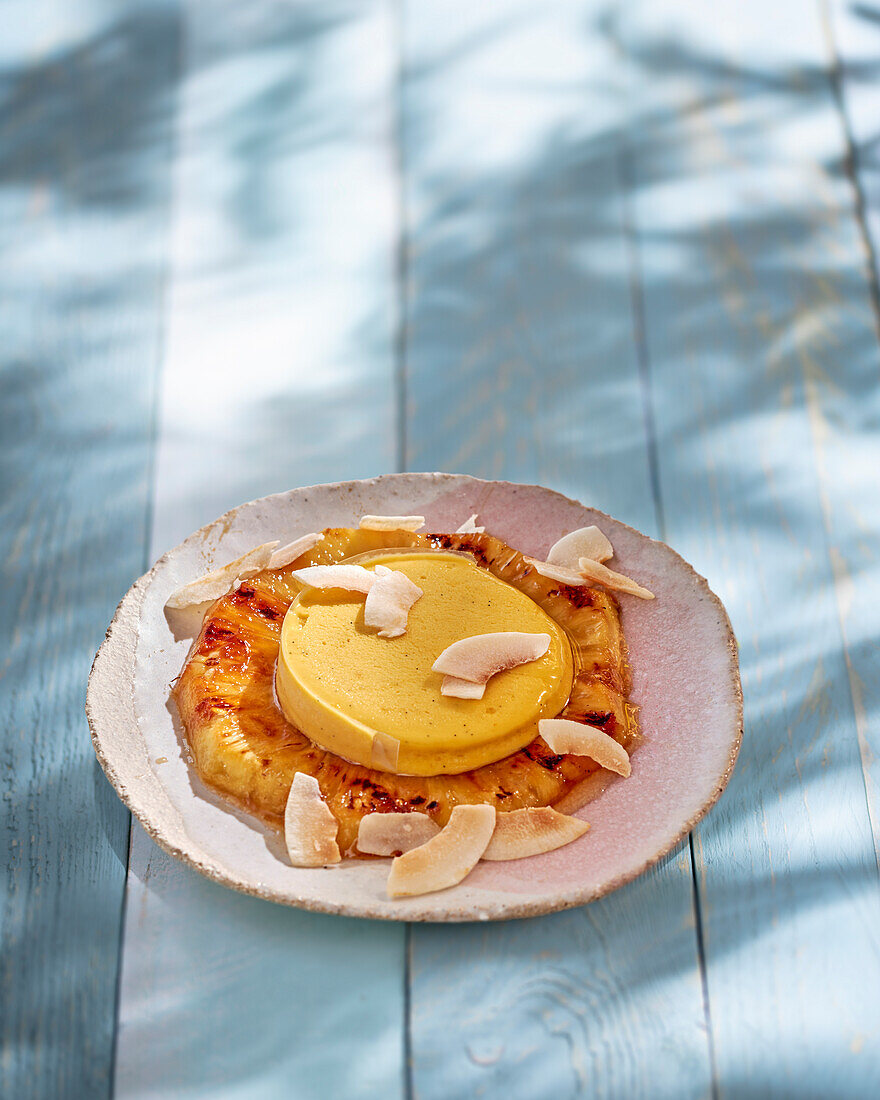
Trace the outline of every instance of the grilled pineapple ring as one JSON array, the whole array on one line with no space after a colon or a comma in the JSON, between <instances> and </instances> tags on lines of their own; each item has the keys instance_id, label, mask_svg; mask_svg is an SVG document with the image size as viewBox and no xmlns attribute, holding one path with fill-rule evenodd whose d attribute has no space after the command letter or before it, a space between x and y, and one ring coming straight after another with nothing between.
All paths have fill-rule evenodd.
<instances>
[{"instance_id":1,"label":"grilled pineapple ring","mask_svg":"<svg viewBox=\"0 0 880 1100\"><path fill-rule=\"evenodd\" d=\"M467 551L484 569L528 595L567 632L576 662L571 694L560 715L598 726L626 746L632 745L637 733L636 708L626 701L629 680L625 646L614 596L601 589L565 586L539 575L516 550L487 534L430 535L331 528L316 547L283 569L264 571L212 605L173 691L196 769L207 784L278 829L295 772L313 774L339 824L338 845L343 854L354 849L360 819L369 812L420 810L444 825L456 804L488 802L502 811L553 804L570 812L585 800L598 766L587 757L554 755L540 737L505 758L464 773L423 777L395 775L354 764L317 746L286 720L275 700L273 683L283 618L302 587L290 574L302 566L334 563L367 552L393 547Z\"/></svg>"}]
</instances>

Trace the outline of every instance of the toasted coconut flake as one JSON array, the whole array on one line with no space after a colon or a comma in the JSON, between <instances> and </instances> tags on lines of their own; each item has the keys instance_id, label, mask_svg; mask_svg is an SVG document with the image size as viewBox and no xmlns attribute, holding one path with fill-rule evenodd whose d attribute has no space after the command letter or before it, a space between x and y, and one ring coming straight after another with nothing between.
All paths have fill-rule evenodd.
<instances>
[{"instance_id":1,"label":"toasted coconut flake","mask_svg":"<svg viewBox=\"0 0 880 1100\"><path fill-rule=\"evenodd\" d=\"M448 888L461 882L477 863L488 845L494 829L496 815L494 806L486 804L465 804L454 807L447 824L433 839L395 859L388 880L387 889L390 897L415 896Z\"/></svg>"},{"instance_id":2,"label":"toasted coconut flake","mask_svg":"<svg viewBox=\"0 0 880 1100\"><path fill-rule=\"evenodd\" d=\"M375 581L368 591L364 611L364 621L367 626L376 627L380 637L391 638L403 635L406 630L409 610L418 599L423 595L423 591L400 570L393 570L381 565L375 565Z\"/></svg>"},{"instance_id":3,"label":"toasted coconut flake","mask_svg":"<svg viewBox=\"0 0 880 1100\"><path fill-rule=\"evenodd\" d=\"M595 727L567 719L541 719L538 724L539 733L553 753L561 755L569 754L589 757L605 768L627 778L631 773L631 765L629 756L625 748L603 731Z\"/></svg>"},{"instance_id":4,"label":"toasted coconut flake","mask_svg":"<svg viewBox=\"0 0 880 1100\"><path fill-rule=\"evenodd\" d=\"M485 533L485 527L475 525L479 514L473 514L454 532L458 534L475 533Z\"/></svg>"},{"instance_id":5,"label":"toasted coconut flake","mask_svg":"<svg viewBox=\"0 0 880 1100\"><path fill-rule=\"evenodd\" d=\"M587 579L576 571L566 567L524 556L524 560L529 564L541 575L550 579L569 586L584 586L588 584Z\"/></svg>"},{"instance_id":6,"label":"toasted coconut flake","mask_svg":"<svg viewBox=\"0 0 880 1100\"><path fill-rule=\"evenodd\" d=\"M489 844L481 859L493 861L503 861L523 858L557 849L577 839L589 829L589 823L559 813L551 807L529 808L497 814L496 826Z\"/></svg>"},{"instance_id":7,"label":"toasted coconut flake","mask_svg":"<svg viewBox=\"0 0 880 1100\"><path fill-rule=\"evenodd\" d=\"M549 549L546 562L576 570L580 557L586 557L599 562L604 562L613 556L613 547L605 535L595 526L588 526L571 532L560 539Z\"/></svg>"},{"instance_id":8,"label":"toasted coconut flake","mask_svg":"<svg viewBox=\"0 0 880 1100\"><path fill-rule=\"evenodd\" d=\"M404 530L414 532L424 526L425 517L412 515L403 516L363 515L358 526L362 529L380 531Z\"/></svg>"},{"instance_id":9,"label":"toasted coconut flake","mask_svg":"<svg viewBox=\"0 0 880 1100\"><path fill-rule=\"evenodd\" d=\"M383 856L391 856L406 853L428 842L440 832L440 828L430 816L421 812L400 813L396 812L382 813L376 812L364 816L360 821L358 830L357 847L361 853Z\"/></svg>"},{"instance_id":10,"label":"toasted coconut flake","mask_svg":"<svg viewBox=\"0 0 880 1100\"><path fill-rule=\"evenodd\" d=\"M381 770L396 772L398 767L400 744L399 740L382 732L376 732L373 738L371 753L371 766Z\"/></svg>"},{"instance_id":11,"label":"toasted coconut flake","mask_svg":"<svg viewBox=\"0 0 880 1100\"><path fill-rule=\"evenodd\" d=\"M267 568L273 552L278 545L278 539L258 546L220 568L192 581L173 592L166 602L166 607L178 609L216 599L227 593L237 581L251 577Z\"/></svg>"},{"instance_id":12,"label":"toasted coconut flake","mask_svg":"<svg viewBox=\"0 0 880 1100\"><path fill-rule=\"evenodd\" d=\"M447 647L434 662L432 670L473 683L485 684L494 674L539 659L547 652L551 639L549 634L543 633L532 634L513 631L488 633L461 639Z\"/></svg>"},{"instance_id":13,"label":"toasted coconut flake","mask_svg":"<svg viewBox=\"0 0 880 1100\"><path fill-rule=\"evenodd\" d=\"M291 575L305 585L321 589L338 588L367 594L377 579L375 573L361 566L348 564L310 566L299 570L294 570Z\"/></svg>"},{"instance_id":14,"label":"toasted coconut flake","mask_svg":"<svg viewBox=\"0 0 880 1100\"><path fill-rule=\"evenodd\" d=\"M653 599L655 595L630 578L609 569L597 561L584 557L578 558L578 572L564 566L549 562L545 562L529 557L524 558L541 575L563 584L571 586L581 586L589 584L597 584L607 588L644 599Z\"/></svg>"},{"instance_id":15,"label":"toasted coconut flake","mask_svg":"<svg viewBox=\"0 0 880 1100\"><path fill-rule=\"evenodd\" d=\"M269 559L268 568L273 569L279 569L285 567L310 550L323 538L322 533L309 533L274 551Z\"/></svg>"},{"instance_id":16,"label":"toasted coconut flake","mask_svg":"<svg viewBox=\"0 0 880 1100\"><path fill-rule=\"evenodd\" d=\"M655 598L653 593L628 577L610 570L603 565L589 558L583 557L579 559L578 566L580 573L590 581L611 589L648 600Z\"/></svg>"},{"instance_id":17,"label":"toasted coconut flake","mask_svg":"<svg viewBox=\"0 0 880 1100\"><path fill-rule=\"evenodd\" d=\"M297 771L294 778L286 806L284 823L285 841L291 862L296 867L320 867L340 861L341 855L336 841L338 824L333 814L322 798L317 778Z\"/></svg>"},{"instance_id":18,"label":"toasted coconut flake","mask_svg":"<svg viewBox=\"0 0 880 1100\"><path fill-rule=\"evenodd\" d=\"M472 682L453 676L445 675L441 685L441 695L463 699L481 699L484 695L486 684Z\"/></svg>"}]
</instances>

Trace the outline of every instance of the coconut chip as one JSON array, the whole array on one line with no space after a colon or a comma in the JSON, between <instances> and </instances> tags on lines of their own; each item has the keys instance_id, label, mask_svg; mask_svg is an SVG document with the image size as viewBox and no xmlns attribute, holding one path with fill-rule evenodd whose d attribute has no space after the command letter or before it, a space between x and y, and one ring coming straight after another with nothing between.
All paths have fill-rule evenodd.
<instances>
[{"instance_id":1,"label":"coconut chip","mask_svg":"<svg viewBox=\"0 0 880 1100\"><path fill-rule=\"evenodd\" d=\"M541 719L538 724L539 733L553 753L560 755L570 755L587 756L605 768L627 778L631 773L631 765L629 756L625 748L603 731L596 727L566 719Z\"/></svg>"},{"instance_id":2,"label":"coconut chip","mask_svg":"<svg viewBox=\"0 0 880 1100\"><path fill-rule=\"evenodd\" d=\"M590 581L608 588L648 600L655 598L653 593L628 577L610 570L603 565L589 558L581 557L578 563L579 572Z\"/></svg>"},{"instance_id":3,"label":"coconut chip","mask_svg":"<svg viewBox=\"0 0 880 1100\"><path fill-rule=\"evenodd\" d=\"M523 559L541 575L547 578L569 586L584 586L589 583L581 574L570 568L546 562L526 556Z\"/></svg>"},{"instance_id":4,"label":"coconut chip","mask_svg":"<svg viewBox=\"0 0 880 1100\"><path fill-rule=\"evenodd\" d=\"M311 566L292 571L291 575L302 583L319 589L338 588L367 594L363 619L366 625L378 628L379 637L390 638L405 634L409 609L423 595L423 591L400 571L377 565L373 571L358 565L341 563L333 565Z\"/></svg>"},{"instance_id":5,"label":"coconut chip","mask_svg":"<svg viewBox=\"0 0 880 1100\"><path fill-rule=\"evenodd\" d=\"M400 741L393 737L382 732L376 732L373 737L371 752L371 766L376 769L397 772L400 748Z\"/></svg>"},{"instance_id":6,"label":"coconut chip","mask_svg":"<svg viewBox=\"0 0 880 1100\"><path fill-rule=\"evenodd\" d=\"M339 862L341 857L336 839L338 824L332 812L323 800L318 782L314 776L298 772L294 776L285 810L284 825L285 842L291 862L296 867L318 867Z\"/></svg>"},{"instance_id":7,"label":"coconut chip","mask_svg":"<svg viewBox=\"0 0 880 1100\"><path fill-rule=\"evenodd\" d=\"M394 859L386 888L390 897L415 896L448 888L461 882L474 867L488 846L495 827L496 814L494 806L486 804L457 805L452 811L447 825L431 840Z\"/></svg>"},{"instance_id":8,"label":"coconut chip","mask_svg":"<svg viewBox=\"0 0 880 1100\"><path fill-rule=\"evenodd\" d=\"M303 554L314 548L323 537L322 533L309 533L274 551L271 556L268 565L269 569L280 569L290 564Z\"/></svg>"},{"instance_id":9,"label":"coconut chip","mask_svg":"<svg viewBox=\"0 0 880 1100\"><path fill-rule=\"evenodd\" d=\"M220 568L204 575L176 590L168 599L165 606L174 609L178 609L216 599L224 595L240 580L254 576L268 567L273 552L278 545L278 539L258 546Z\"/></svg>"},{"instance_id":10,"label":"coconut chip","mask_svg":"<svg viewBox=\"0 0 880 1100\"><path fill-rule=\"evenodd\" d=\"M583 557L578 560L578 572L568 567L528 557L523 559L534 568L540 575L569 586L583 586L589 584L597 584L603 587L645 599L655 599L653 593L639 585L630 578L610 570L599 562Z\"/></svg>"},{"instance_id":11,"label":"coconut chip","mask_svg":"<svg viewBox=\"0 0 880 1100\"><path fill-rule=\"evenodd\" d=\"M562 814L550 807L529 808L498 814L495 829L490 842L481 859L493 861L515 860L557 849L577 839L589 829L589 823Z\"/></svg>"},{"instance_id":12,"label":"coconut chip","mask_svg":"<svg viewBox=\"0 0 880 1100\"><path fill-rule=\"evenodd\" d=\"M532 634L513 631L490 633L464 638L451 644L438 657L432 666L433 670L471 683L484 684L494 675L502 671L539 659L547 652L551 639L549 634L543 633Z\"/></svg>"},{"instance_id":13,"label":"coconut chip","mask_svg":"<svg viewBox=\"0 0 880 1100\"><path fill-rule=\"evenodd\" d=\"M378 628L378 636L385 638L393 638L404 634L406 630L409 610L418 599L423 595L423 591L400 570L393 570L381 565L375 565L375 581L367 593L364 611L364 621L367 626Z\"/></svg>"},{"instance_id":14,"label":"coconut chip","mask_svg":"<svg viewBox=\"0 0 880 1100\"><path fill-rule=\"evenodd\" d=\"M473 514L456 530L455 534L481 533L485 533L485 527L475 525L479 514Z\"/></svg>"},{"instance_id":15,"label":"coconut chip","mask_svg":"<svg viewBox=\"0 0 880 1100\"><path fill-rule=\"evenodd\" d=\"M453 676L445 675L442 682L440 692L444 696L463 699L481 699L484 695L486 683L475 683Z\"/></svg>"},{"instance_id":16,"label":"coconut chip","mask_svg":"<svg viewBox=\"0 0 880 1100\"><path fill-rule=\"evenodd\" d=\"M547 562L576 570L580 557L586 557L602 563L613 556L613 547L605 535L595 526L588 526L571 532L558 540L547 553Z\"/></svg>"},{"instance_id":17,"label":"coconut chip","mask_svg":"<svg viewBox=\"0 0 880 1100\"><path fill-rule=\"evenodd\" d=\"M374 572L357 565L343 564L310 566L292 571L291 576L306 585L321 589L338 588L367 594L377 579Z\"/></svg>"},{"instance_id":18,"label":"coconut chip","mask_svg":"<svg viewBox=\"0 0 880 1100\"><path fill-rule=\"evenodd\" d=\"M440 827L429 815L418 812L401 813L397 812L382 813L376 812L365 815L360 821L358 830L357 847L361 853L382 856L391 856L405 853L428 842L440 832Z\"/></svg>"},{"instance_id":19,"label":"coconut chip","mask_svg":"<svg viewBox=\"0 0 880 1100\"><path fill-rule=\"evenodd\" d=\"M363 515L358 526L362 529L377 531L387 531L404 530L414 532L424 526L425 517L412 515L406 516Z\"/></svg>"}]
</instances>

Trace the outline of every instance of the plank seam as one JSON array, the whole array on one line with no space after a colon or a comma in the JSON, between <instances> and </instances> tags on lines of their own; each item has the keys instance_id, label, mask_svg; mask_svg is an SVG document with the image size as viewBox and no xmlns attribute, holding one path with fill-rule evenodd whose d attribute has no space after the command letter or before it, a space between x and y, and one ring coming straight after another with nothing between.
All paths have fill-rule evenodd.
<instances>
[{"instance_id":1,"label":"plank seam","mask_svg":"<svg viewBox=\"0 0 880 1100\"><path fill-rule=\"evenodd\" d=\"M391 0L390 20L395 60L392 113L392 168L396 185L397 220L394 275L397 295L396 330L394 337L394 375L396 406L396 468L401 474L407 470L408 450L407 419L408 415L407 332L407 288L408 278L407 219L404 142L405 115L404 110L404 0ZM404 1100L413 1100L414 1092L412 1052L412 924L407 922L404 929L403 972L402 1092Z\"/></svg>"},{"instance_id":2,"label":"plank seam","mask_svg":"<svg viewBox=\"0 0 880 1100\"><path fill-rule=\"evenodd\" d=\"M635 182L635 173L630 147L624 143L616 160L623 208L623 233L626 245L635 347L643 409L651 489L654 501L657 527L661 540L666 541L665 516L659 470L659 448L653 402L653 390L646 334L646 324L640 260L632 199ZM693 831L687 835L691 877L696 952L699 970L710 1074L710 1095L713 1100L719 1099L719 1079L711 1012L703 925L694 836Z\"/></svg>"},{"instance_id":3,"label":"plank seam","mask_svg":"<svg viewBox=\"0 0 880 1100\"><path fill-rule=\"evenodd\" d=\"M159 316L157 328L156 354L153 375L153 389L149 428L149 450L146 470L147 488L144 515L144 544L141 571L146 572L151 565L150 554L155 515L156 479L161 409L161 400L168 329L168 302L170 294L170 259L167 252L159 280ZM172 100L171 135L169 141L168 166L168 183L165 199L165 231L170 244L175 201L174 170L180 146L180 87L184 71L185 45L185 23L181 4L177 4L180 18L173 72L176 91ZM124 945L129 893L128 889L133 838L132 814L128 811L128 830L126 846L126 872L120 912L118 944L118 959L114 1000L113 1033L108 1079L110 1100L116 1095L116 1073L119 1043Z\"/></svg>"},{"instance_id":4,"label":"plank seam","mask_svg":"<svg viewBox=\"0 0 880 1100\"><path fill-rule=\"evenodd\" d=\"M398 303L394 343L397 444L396 467L399 473L407 470L408 447L407 418L408 389L407 360L408 339L407 334L407 285L408 281L407 218L405 184L404 127L404 63L403 0L392 0L391 19L396 66L393 88L392 156L394 177L396 182L397 220L397 238L395 252L395 279Z\"/></svg>"},{"instance_id":5,"label":"plank seam","mask_svg":"<svg viewBox=\"0 0 880 1100\"><path fill-rule=\"evenodd\" d=\"M687 835L690 855L695 922L695 931L700 968L701 986L704 1013L706 1021L708 1054L709 1058L711 1079L711 1100L719 1100L720 1094L719 1075L717 1066L707 974L704 925L702 915L702 906L697 871L697 861L693 831Z\"/></svg>"},{"instance_id":6,"label":"plank seam","mask_svg":"<svg viewBox=\"0 0 880 1100\"><path fill-rule=\"evenodd\" d=\"M128 826L126 840L126 868L119 913L117 944L117 966L114 993L113 1018L113 1039L111 1044L108 1074L108 1097L113 1098L116 1093L116 1072L119 1032L119 1018L121 1001L123 957L126 921L128 908L128 878L131 861L132 827L132 812L127 811Z\"/></svg>"},{"instance_id":7,"label":"plank seam","mask_svg":"<svg viewBox=\"0 0 880 1100\"><path fill-rule=\"evenodd\" d=\"M867 222L867 202L860 178L860 159L846 106L844 91L844 77L840 53L835 38L829 0L819 0L820 22L829 57L829 68L828 73L832 100L840 119L845 149L843 169L852 190L854 214L863 246L868 269L866 276L876 335L880 342L880 283L878 279L878 258Z\"/></svg>"},{"instance_id":8,"label":"plank seam","mask_svg":"<svg viewBox=\"0 0 880 1100\"><path fill-rule=\"evenodd\" d=\"M403 1061L402 1072L404 1100L413 1100L414 1095L412 1053L411 1007L412 935L412 923L406 922L404 936L403 1003L404 1026L403 1033Z\"/></svg>"},{"instance_id":9,"label":"plank seam","mask_svg":"<svg viewBox=\"0 0 880 1100\"><path fill-rule=\"evenodd\" d=\"M834 599L848 679L848 687L858 742L868 818L871 829L876 867L880 874L880 832L871 795L869 773L870 748L860 722L857 690L854 683L855 673L851 658L842 601L840 572L830 540L831 514L822 466L820 446L816 423L817 417L821 417L820 402L803 352L798 354L804 386L804 397L811 433L820 507L823 516L824 540L833 583ZM867 222L867 201L860 181L858 152L847 109L843 86L843 71L840 52L837 47L829 0L819 0L820 22L829 56L829 81L832 100L839 116L845 149L844 169L853 193L853 213L867 258L866 282L875 328L875 336L880 342L880 284L878 280L878 258Z\"/></svg>"},{"instance_id":10,"label":"plank seam","mask_svg":"<svg viewBox=\"0 0 880 1100\"><path fill-rule=\"evenodd\" d=\"M659 456L656 423L653 406L651 378L644 320L645 316L637 242L635 238L630 198L633 174L629 149L624 147L619 158L619 173L623 184L624 230L628 260L631 305L633 314L634 339L642 403L651 490L654 503L655 519L661 540L666 541L665 516L659 472Z\"/></svg>"},{"instance_id":11,"label":"plank seam","mask_svg":"<svg viewBox=\"0 0 880 1100\"><path fill-rule=\"evenodd\" d=\"M861 719L856 682L857 677L850 654L842 589L843 580L839 563L839 555L831 541L832 513L827 485L827 477L822 457L821 430L822 413L816 378L806 353L798 347L797 351L803 386L803 399L809 427L819 509L823 520L823 542L832 583L834 607L840 634L840 645L847 673L847 685L858 746L868 822L871 834L876 868L880 875L880 831L871 794L870 771L871 748Z\"/></svg>"}]
</instances>

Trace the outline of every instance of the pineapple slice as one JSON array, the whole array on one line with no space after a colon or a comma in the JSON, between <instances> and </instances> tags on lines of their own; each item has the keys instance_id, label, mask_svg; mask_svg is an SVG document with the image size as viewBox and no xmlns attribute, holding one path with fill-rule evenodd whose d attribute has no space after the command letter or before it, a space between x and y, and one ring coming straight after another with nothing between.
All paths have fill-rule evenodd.
<instances>
[{"instance_id":1,"label":"pineapple slice","mask_svg":"<svg viewBox=\"0 0 880 1100\"><path fill-rule=\"evenodd\" d=\"M330 529L318 544L282 569L264 571L221 598L209 610L173 692L197 771L210 786L276 828L281 828L288 796L296 771L316 777L323 797L339 823L338 844L342 854L354 854L360 819L373 812L423 812L443 827L456 805L489 804L502 811L559 804L564 799L568 814L577 806L579 792L599 768L589 757L554 754L540 737L503 759L462 774L422 777L398 775L353 764L314 745L305 734L288 723L275 702L273 684L282 620L302 586L291 573L308 565L330 564L384 548L430 548L468 552L481 567L533 598L569 634L575 659L575 674L569 699L559 716L593 724L630 749L637 736L636 708L627 702L629 675L617 604L611 592L586 586L570 587L542 576L516 551L488 534L427 535L398 530Z\"/></svg>"}]
</instances>

